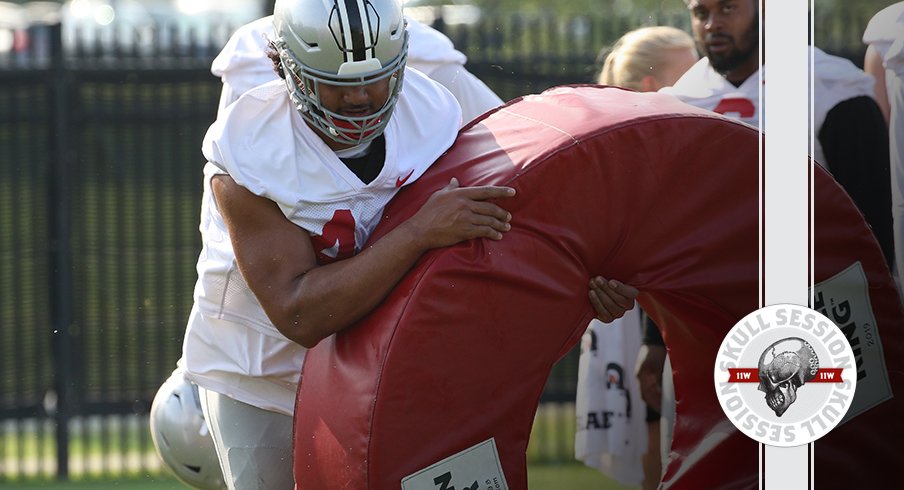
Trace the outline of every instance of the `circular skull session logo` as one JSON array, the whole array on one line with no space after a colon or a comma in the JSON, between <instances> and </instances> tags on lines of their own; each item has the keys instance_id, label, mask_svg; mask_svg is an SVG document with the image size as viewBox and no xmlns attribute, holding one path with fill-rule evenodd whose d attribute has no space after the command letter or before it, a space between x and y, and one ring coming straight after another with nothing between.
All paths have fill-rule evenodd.
<instances>
[{"instance_id":1,"label":"circular skull session logo","mask_svg":"<svg viewBox=\"0 0 904 490\"><path fill-rule=\"evenodd\" d=\"M784 447L797 446L815 441L837 426L851 405L856 388L856 367L853 351L843 332L829 319L815 310L796 305L782 304L765 307L746 316L731 329L721 344L715 364L714 379L717 396L726 415L737 428L751 438L765 444Z\"/></svg>"}]
</instances>

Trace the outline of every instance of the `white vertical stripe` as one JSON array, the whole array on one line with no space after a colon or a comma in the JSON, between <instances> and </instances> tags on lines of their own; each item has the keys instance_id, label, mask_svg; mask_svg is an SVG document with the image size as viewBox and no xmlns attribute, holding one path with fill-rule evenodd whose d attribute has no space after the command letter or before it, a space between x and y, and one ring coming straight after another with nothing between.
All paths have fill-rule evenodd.
<instances>
[{"instance_id":1,"label":"white vertical stripe","mask_svg":"<svg viewBox=\"0 0 904 490\"><path fill-rule=\"evenodd\" d=\"M347 11L346 5L344 0L340 0L336 2L339 9L339 15L343 34L344 42L346 48L345 59L346 62L353 61L353 54L349 49L353 44L349 22L349 15Z\"/></svg>"},{"instance_id":2,"label":"white vertical stripe","mask_svg":"<svg viewBox=\"0 0 904 490\"><path fill-rule=\"evenodd\" d=\"M764 444L759 443L757 452L758 458L758 471L757 475L758 481L758 488L762 490L764 489L763 473L764 469L763 467L764 463L763 453L764 451Z\"/></svg>"},{"instance_id":3,"label":"white vertical stripe","mask_svg":"<svg viewBox=\"0 0 904 490\"><path fill-rule=\"evenodd\" d=\"M808 235L810 239L808 252L810 272L808 279L809 294L808 301L811 306L815 304L815 191L814 183L815 162L811 160L809 164L809 176L808 187L810 191L809 208L809 222ZM808 135L808 149L810 155L815 155L816 137L816 128L814 124L815 94L815 58L810 50L808 69L809 77L808 86L809 90ZM815 442L807 445L809 452L808 456L809 464L809 485L808 490L815 490ZM808 0L809 12L809 24L810 28L809 37L815 47L815 18L814 14L815 0Z\"/></svg>"},{"instance_id":4,"label":"white vertical stripe","mask_svg":"<svg viewBox=\"0 0 904 490\"><path fill-rule=\"evenodd\" d=\"M808 127L808 66L807 25L809 1L773 2L764 14L765 58L768 62L769 85L763 103L766 118L761 120L766 140L764 168L764 230L764 297L766 305L785 303L807 305L809 280L808 168L807 161L809 136ZM766 446L764 458L765 475L764 488L788 490L808 489L809 447L781 448Z\"/></svg>"},{"instance_id":5,"label":"white vertical stripe","mask_svg":"<svg viewBox=\"0 0 904 490\"><path fill-rule=\"evenodd\" d=\"M368 12L364 0L357 0L359 12L361 16L361 21L365 47L369 48L372 37L371 27L368 21ZM373 58L372 53L370 49L365 49L365 60Z\"/></svg>"},{"instance_id":6,"label":"white vertical stripe","mask_svg":"<svg viewBox=\"0 0 904 490\"><path fill-rule=\"evenodd\" d=\"M809 95L808 102L809 106L808 117L808 147L809 155L815 155L816 139L816 133L817 129L814 125L815 117L815 58L811 50L808 59L808 72L810 76L808 81ZM812 191L808 202L810 225L807 233L810 238L809 257L810 274L808 278L809 293L808 298L809 305L815 304L815 255L815 192ZM809 35L812 45L816 46L815 33L814 0L808 0L809 10L809 22L810 28ZM809 161L809 172L808 189L814 190L815 162Z\"/></svg>"},{"instance_id":7,"label":"white vertical stripe","mask_svg":"<svg viewBox=\"0 0 904 490\"><path fill-rule=\"evenodd\" d=\"M758 135L758 177L760 204L758 208L759 216L759 232L758 236L759 258L758 308L765 307L764 286L764 267L765 255L764 248L765 244L764 209L763 203L764 199L764 142L765 100L764 89L763 70L758 71L757 107ZM759 30L758 62L760 67L764 67L765 28L763 0L759 0L758 4ZM762 458L762 447L761 449L761 460Z\"/></svg>"},{"instance_id":8,"label":"white vertical stripe","mask_svg":"<svg viewBox=\"0 0 904 490\"><path fill-rule=\"evenodd\" d=\"M764 291L765 287L763 274L765 257L764 249L765 235L763 203L765 198L763 177L764 163L763 139L764 121L764 111L765 101L764 96L763 69L756 73L759 79L758 92L757 116L759 133L759 150L758 169L760 205L758 209L759 215L758 243L759 247L759 263L758 272L759 276L758 291L758 305L760 309L765 306ZM759 30L759 66L763 67L765 23L763 3L764 0L758 0ZM761 441L758 445L758 490L765 490L764 474L765 470L765 446Z\"/></svg>"},{"instance_id":9,"label":"white vertical stripe","mask_svg":"<svg viewBox=\"0 0 904 490\"><path fill-rule=\"evenodd\" d=\"M809 279L808 168L809 112L807 2L792 1L775 3L765 11L765 44L768 84L765 93L763 129L765 133L765 222L765 306L784 302L807 306Z\"/></svg>"}]
</instances>

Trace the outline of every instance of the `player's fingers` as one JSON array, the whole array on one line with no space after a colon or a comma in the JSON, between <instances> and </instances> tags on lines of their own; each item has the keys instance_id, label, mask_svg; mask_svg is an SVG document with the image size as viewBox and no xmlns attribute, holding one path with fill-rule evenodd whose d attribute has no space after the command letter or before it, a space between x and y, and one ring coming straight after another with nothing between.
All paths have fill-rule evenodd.
<instances>
[{"instance_id":1,"label":"player's fingers","mask_svg":"<svg viewBox=\"0 0 904 490\"><path fill-rule=\"evenodd\" d=\"M632 303L639 293L638 289L632 286L628 285L616 280L609 280L608 283L609 287L617 294L626 299Z\"/></svg>"},{"instance_id":2,"label":"player's fingers","mask_svg":"<svg viewBox=\"0 0 904 490\"><path fill-rule=\"evenodd\" d=\"M606 284L606 280L598 276L590 279L589 286L590 290L595 291L599 294L605 294L607 288Z\"/></svg>"},{"instance_id":3,"label":"player's fingers","mask_svg":"<svg viewBox=\"0 0 904 490\"><path fill-rule=\"evenodd\" d=\"M434 192L432 197L435 199L444 194L446 194L459 188L458 180L453 176L448 183L440 189Z\"/></svg>"},{"instance_id":4,"label":"player's fingers","mask_svg":"<svg viewBox=\"0 0 904 490\"><path fill-rule=\"evenodd\" d=\"M498 230L493 227L488 225L482 226L473 226L471 234L471 238L486 238L497 241L503 239L503 231Z\"/></svg>"},{"instance_id":5,"label":"player's fingers","mask_svg":"<svg viewBox=\"0 0 904 490\"><path fill-rule=\"evenodd\" d=\"M590 290L588 294L591 304L593 307L596 314L596 318L605 323L609 323L615 320L614 316L610 312L608 308L603 303L599 294L595 290Z\"/></svg>"},{"instance_id":6,"label":"player's fingers","mask_svg":"<svg viewBox=\"0 0 904 490\"><path fill-rule=\"evenodd\" d=\"M602 294L592 289L591 291L598 300L603 310L605 310L613 320L622 317L626 309L616 303L608 294L604 293Z\"/></svg>"},{"instance_id":7,"label":"player's fingers","mask_svg":"<svg viewBox=\"0 0 904 490\"><path fill-rule=\"evenodd\" d=\"M610 299L612 303L617 304L620 310L631 310L634 306L634 299L637 294L637 290L630 286L626 285L614 280L609 280L599 277L594 277L591 282L591 288L595 290L600 294Z\"/></svg>"},{"instance_id":8,"label":"player's fingers","mask_svg":"<svg viewBox=\"0 0 904 490\"><path fill-rule=\"evenodd\" d=\"M506 232L511 229L511 225L507 222L496 218L491 216L481 215L475 215L473 218L473 224L480 226L488 226L498 231L502 232Z\"/></svg>"},{"instance_id":9,"label":"player's fingers","mask_svg":"<svg viewBox=\"0 0 904 490\"><path fill-rule=\"evenodd\" d=\"M487 202L476 201L471 204L470 208L474 213L492 217L502 221L511 221L511 214L503 208L495 204Z\"/></svg>"},{"instance_id":10,"label":"player's fingers","mask_svg":"<svg viewBox=\"0 0 904 490\"><path fill-rule=\"evenodd\" d=\"M461 191L465 196L471 199L480 201L490 199L508 197L514 196L516 192L514 188L503 186L475 186L462 188Z\"/></svg>"}]
</instances>

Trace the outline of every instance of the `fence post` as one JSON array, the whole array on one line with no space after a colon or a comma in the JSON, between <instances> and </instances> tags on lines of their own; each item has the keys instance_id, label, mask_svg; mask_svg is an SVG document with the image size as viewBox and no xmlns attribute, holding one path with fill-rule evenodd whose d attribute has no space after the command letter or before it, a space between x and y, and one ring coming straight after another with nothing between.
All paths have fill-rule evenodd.
<instances>
[{"instance_id":1,"label":"fence post","mask_svg":"<svg viewBox=\"0 0 904 490\"><path fill-rule=\"evenodd\" d=\"M62 42L61 23L48 26L50 37L51 61L48 71L49 94L51 98L52 118L49 144L51 157L49 183L50 241L49 246L51 283L50 288L54 382L57 400L54 416L56 424L57 480L69 480L69 423L72 407L72 340L71 327L73 318L72 307L71 206L71 167L73 162L69 133L69 85L71 77L66 68Z\"/></svg>"}]
</instances>

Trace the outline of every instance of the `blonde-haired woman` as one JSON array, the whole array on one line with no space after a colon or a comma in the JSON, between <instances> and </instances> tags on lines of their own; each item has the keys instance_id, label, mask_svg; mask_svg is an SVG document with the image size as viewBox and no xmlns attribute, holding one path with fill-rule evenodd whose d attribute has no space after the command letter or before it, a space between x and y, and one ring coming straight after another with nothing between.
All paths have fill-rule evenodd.
<instances>
[{"instance_id":1,"label":"blonde-haired woman","mask_svg":"<svg viewBox=\"0 0 904 490\"><path fill-rule=\"evenodd\" d=\"M604 60L597 83L622 87L641 92L655 92L662 88L674 85L699 59L694 40L687 32L670 26L655 26L636 29L624 34L611 48L602 50L599 60ZM641 489L650 490L659 487L663 467L662 454L668 454L667 443L670 439L671 424L674 420L671 396L663 403L663 388L671 387L671 383L662 384L667 355L665 346L658 328L646 315L640 315L631 311L621 320L626 328L629 321L635 322L636 328L643 331L641 342L637 346L635 374L641 397L648 406L645 420L647 427L647 449L641 460L643 476ZM625 343L625 349L635 349L634 344ZM666 426L661 428L660 417Z\"/></svg>"},{"instance_id":2,"label":"blonde-haired woman","mask_svg":"<svg viewBox=\"0 0 904 490\"><path fill-rule=\"evenodd\" d=\"M654 92L664 87L673 85L699 58L692 37L684 31L670 26L655 26L636 29L625 34L608 50L604 50L601 55L606 55L597 83L623 87L642 92Z\"/></svg>"}]
</instances>

